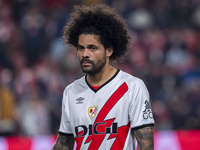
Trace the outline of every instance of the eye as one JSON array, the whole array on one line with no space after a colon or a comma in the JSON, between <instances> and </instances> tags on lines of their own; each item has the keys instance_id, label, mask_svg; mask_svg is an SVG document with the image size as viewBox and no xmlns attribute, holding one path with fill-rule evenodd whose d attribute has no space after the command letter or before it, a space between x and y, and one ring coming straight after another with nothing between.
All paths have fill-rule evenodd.
<instances>
[{"instance_id":1,"label":"eye","mask_svg":"<svg viewBox=\"0 0 200 150\"><path fill-rule=\"evenodd\" d=\"M96 47L92 47L92 50L96 50L97 48Z\"/></svg>"},{"instance_id":2,"label":"eye","mask_svg":"<svg viewBox=\"0 0 200 150\"><path fill-rule=\"evenodd\" d=\"M92 50L97 50L98 48L98 47L94 45L90 45L88 48Z\"/></svg>"},{"instance_id":3,"label":"eye","mask_svg":"<svg viewBox=\"0 0 200 150\"><path fill-rule=\"evenodd\" d=\"M78 52L79 50L83 50L85 48L83 46L79 46L78 44L77 48Z\"/></svg>"}]
</instances>

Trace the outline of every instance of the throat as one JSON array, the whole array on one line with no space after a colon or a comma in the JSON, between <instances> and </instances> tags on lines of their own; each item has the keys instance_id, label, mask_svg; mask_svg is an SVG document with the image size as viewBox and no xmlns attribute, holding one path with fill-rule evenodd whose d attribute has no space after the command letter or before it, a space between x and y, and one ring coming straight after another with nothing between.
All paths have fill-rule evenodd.
<instances>
[{"instance_id":1,"label":"throat","mask_svg":"<svg viewBox=\"0 0 200 150\"><path fill-rule=\"evenodd\" d=\"M118 70L112 67L109 67L109 69L102 70L101 72L94 75L88 74L87 74L86 78L88 83L92 86L97 86L97 87L102 85L110 79L117 71Z\"/></svg>"},{"instance_id":2,"label":"throat","mask_svg":"<svg viewBox=\"0 0 200 150\"><path fill-rule=\"evenodd\" d=\"M109 80L116 74L117 70L118 69L112 68L111 69L104 72L102 72L98 74L97 74L94 76L92 76L88 74L86 76L86 80L89 85L94 89L98 89L98 88Z\"/></svg>"}]
</instances>

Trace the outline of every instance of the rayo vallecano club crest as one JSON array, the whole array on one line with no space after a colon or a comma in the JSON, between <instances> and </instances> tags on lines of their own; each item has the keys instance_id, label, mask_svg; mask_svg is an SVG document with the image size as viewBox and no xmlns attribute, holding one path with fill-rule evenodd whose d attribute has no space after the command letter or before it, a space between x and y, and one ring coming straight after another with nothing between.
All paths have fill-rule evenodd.
<instances>
[{"instance_id":1,"label":"rayo vallecano club crest","mask_svg":"<svg viewBox=\"0 0 200 150\"><path fill-rule=\"evenodd\" d=\"M98 106L92 106L94 107L90 107L89 106L88 111L89 116L93 118L96 114L98 109Z\"/></svg>"}]
</instances>

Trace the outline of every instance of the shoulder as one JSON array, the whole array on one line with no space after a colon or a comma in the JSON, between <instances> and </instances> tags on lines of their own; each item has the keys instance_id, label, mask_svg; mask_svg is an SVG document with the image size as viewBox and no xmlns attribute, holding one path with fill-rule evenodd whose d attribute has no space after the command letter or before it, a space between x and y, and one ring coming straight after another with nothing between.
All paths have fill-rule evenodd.
<instances>
[{"instance_id":1,"label":"shoulder","mask_svg":"<svg viewBox=\"0 0 200 150\"><path fill-rule=\"evenodd\" d=\"M121 80L125 80L123 81L127 83L126 84L130 87L133 87L144 86L144 84L143 80L142 80L139 78L132 75L121 70L120 71L120 76Z\"/></svg>"},{"instance_id":2,"label":"shoulder","mask_svg":"<svg viewBox=\"0 0 200 150\"><path fill-rule=\"evenodd\" d=\"M149 92L145 84L141 79L130 74L125 72L121 72L121 77L127 85L129 90L128 90L129 92L128 93L131 98L132 96L132 99L140 100L141 99L148 99L149 96Z\"/></svg>"},{"instance_id":3,"label":"shoulder","mask_svg":"<svg viewBox=\"0 0 200 150\"><path fill-rule=\"evenodd\" d=\"M148 95L149 93L147 88L145 84L142 79L141 79L130 74L122 71L120 71L120 80L121 80L127 84L129 90L128 90L131 95L134 93L136 93L133 95L142 94Z\"/></svg>"},{"instance_id":4,"label":"shoulder","mask_svg":"<svg viewBox=\"0 0 200 150\"><path fill-rule=\"evenodd\" d=\"M64 90L64 93L73 92L79 92L77 90L81 88L79 87L84 87L85 83L85 76L81 77L81 78L76 80L67 86L66 87Z\"/></svg>"}]
</instances>

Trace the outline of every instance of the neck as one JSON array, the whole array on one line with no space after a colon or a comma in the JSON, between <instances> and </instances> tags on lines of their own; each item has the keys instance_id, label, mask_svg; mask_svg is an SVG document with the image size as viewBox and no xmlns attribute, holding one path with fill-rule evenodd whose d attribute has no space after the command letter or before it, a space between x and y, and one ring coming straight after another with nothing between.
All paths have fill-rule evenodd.
<instances>
[{"instance_id":1,"label":"neck","mask_svg":"<svg viewBox=\"0 0 200 150\"><path fill-rule=\"evenodd\" d=\"M109 65L107 68L103 68L102 71L93 75L87 74L87 78L86 78L88 83L93 86L100 86L110 79L116 72L118 70Z\"/></svg>"}]
</instances>

